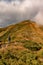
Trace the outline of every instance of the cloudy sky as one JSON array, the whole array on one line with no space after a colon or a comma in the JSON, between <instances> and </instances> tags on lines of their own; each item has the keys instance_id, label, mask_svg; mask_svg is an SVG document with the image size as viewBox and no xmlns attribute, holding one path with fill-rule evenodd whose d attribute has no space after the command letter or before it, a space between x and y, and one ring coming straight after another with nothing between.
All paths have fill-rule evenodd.
<instances>
[{"instance_id":1,"label":"cloudy sky","mask_svg":"<svg viewBox=\"0 0 43 65\"><path fill-rule=\"evenodd\" d=\"M0 0L0 27L4 27L10 24L16 23L21 21L27 19L33 20L40 24L43 24L43 0Z\"/></svg>"}]
</instances>

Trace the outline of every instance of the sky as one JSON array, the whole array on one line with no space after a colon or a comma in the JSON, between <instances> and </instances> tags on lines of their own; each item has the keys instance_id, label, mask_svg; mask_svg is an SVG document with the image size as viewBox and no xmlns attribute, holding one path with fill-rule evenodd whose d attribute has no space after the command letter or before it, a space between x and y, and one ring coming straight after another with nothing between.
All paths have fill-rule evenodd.
<instances>
[{"instance_id":1,"label":"sky","mask_svg":"<svg viewBox=\"0 0 43 65\"><path fill-rule=\"evenodd\" d=\"M4 27L9 25L12 24L17 23L24 20L28 20L26 19L35 21L39 24L42 24L43 26L43 0L0 0L0 27Z\"/></svg>"}]
</instances>

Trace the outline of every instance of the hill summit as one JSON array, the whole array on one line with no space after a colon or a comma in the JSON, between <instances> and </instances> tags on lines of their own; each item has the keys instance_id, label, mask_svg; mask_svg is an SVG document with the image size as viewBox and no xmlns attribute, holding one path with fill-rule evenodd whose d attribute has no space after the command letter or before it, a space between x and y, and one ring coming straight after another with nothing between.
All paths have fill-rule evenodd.
<instances>
[{"instance_id":1,"label":"hill summit","mask_svg":"<svg viewBox=\"0 0 43 65\"><path fill-rule=\"evenodd\" d=\"M11 40L12 41L14 41L12 42L16 41L29 40L31 40L37 42L42 42L43 40L43 32L40 28L39 25L34 22L29 20L24 20L26 21L23 21L17 24L8 26L9 27L1 28L0 29L0 41L8 41L8 37L10 34Z\"/></svg>"}]
</instances>

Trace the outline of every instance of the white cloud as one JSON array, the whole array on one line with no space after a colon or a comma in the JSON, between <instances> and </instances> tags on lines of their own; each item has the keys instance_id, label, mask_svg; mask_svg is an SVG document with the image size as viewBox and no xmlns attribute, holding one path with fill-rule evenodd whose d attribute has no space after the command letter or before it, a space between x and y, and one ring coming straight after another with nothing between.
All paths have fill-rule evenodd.
<instances>
[{"instance_id":1,"label":"white cloud","mask_svg":"<svg viewBox=\"0 0 43 65\"><path fill-rule=\"evenodd\" d=\"M43 23L42 19L43 20L42 16L43 16L43 15L40 15L43 13L43 0L14 0L10 2L9 3L4 1L0 1L0 26L6 26L6 25L18 22L22 20L28 19L32 19L36 21L38 20L39 22L39 18L41 22L42 21ZM41 12L40 14L38 13ZM9 1L10 1L11 0L9 0Z\"/></svg>"},{"instance_id":2,"label":"white cloud","mask_svg":"<svg viewBox=\"0 0 43 65\"><path fill-rule=\"evenodd\" d=\"M43 12L40 11L33 19L35 21L39 24L43 25Z\"/></svg>"}]
</instances>

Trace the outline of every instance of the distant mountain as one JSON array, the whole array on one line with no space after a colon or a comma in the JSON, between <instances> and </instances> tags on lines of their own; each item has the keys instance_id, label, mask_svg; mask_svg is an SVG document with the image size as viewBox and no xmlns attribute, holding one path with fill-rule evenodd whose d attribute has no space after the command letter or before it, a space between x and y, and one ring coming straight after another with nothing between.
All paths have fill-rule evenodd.
<instances>
[{"instance_id":1,"label":"distant mountain","mask_svg":"<svg viewBox=\"0 0 43 65\"><path fill-rule=\"evenodd\" d=\"M8 37L10 34L11 40L12 41L18 41L27 40L31 40L37 42L43 42L43 32L39 26L39 25L34 22L29 20L24 20L26 21L23 21L17 24L8 26L9 27L4 28L0 28L0 41L8 41Z\"/></svg>"}]
</instances>

